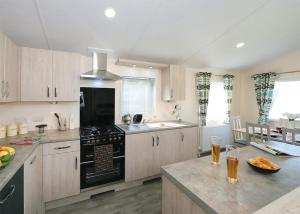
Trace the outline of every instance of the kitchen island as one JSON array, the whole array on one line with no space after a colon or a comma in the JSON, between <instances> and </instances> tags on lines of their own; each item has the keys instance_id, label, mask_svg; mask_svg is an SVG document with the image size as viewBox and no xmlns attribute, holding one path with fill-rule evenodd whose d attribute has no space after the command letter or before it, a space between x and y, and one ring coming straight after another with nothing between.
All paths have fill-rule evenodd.
<instances>
[{"instance_id":1,"label":"kitchen island","mask_svg":"<svg viewBox=\"0 0 300 214\"><path fill-rule=\"evenodd\" d=\"M282 157L274 156L252 147L248 146L240 149L240 158L238 170L239 183L235 184L229 184L226 179L226 165L225 154L221 152L221 164L216 166L210 163L210 156L174 164L162 167L163 183L163 214L176 213L252 213L261 209L268 205L278 203L276 200L292 191L300 186L300 181L299 177L300 171L300 157ZM257 156L263 156L271 160L282 167L278 173L272 174L262 174L255 171L247 164L246 160ZM288 205L296 207L297 205L290 204Z\"/></svg>"}]
</instances>

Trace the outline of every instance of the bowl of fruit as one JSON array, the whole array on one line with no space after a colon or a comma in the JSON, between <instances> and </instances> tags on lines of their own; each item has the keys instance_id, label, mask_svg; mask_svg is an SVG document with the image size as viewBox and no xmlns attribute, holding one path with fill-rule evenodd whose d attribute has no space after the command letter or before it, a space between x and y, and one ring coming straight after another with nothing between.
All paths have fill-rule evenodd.
<instances>
[{"instance_id":1,"label":"bowl of fruit","mask_svg":"<svg viewBox=\"0 0 300 214\"><path fill-rule=\"evenodd\" d=\"M13 160L15 153L15 149L11 147L1 146L0 147L0 169L4 168L5 167L9 164L11 160Z\"/></svg>"}]
</instances>

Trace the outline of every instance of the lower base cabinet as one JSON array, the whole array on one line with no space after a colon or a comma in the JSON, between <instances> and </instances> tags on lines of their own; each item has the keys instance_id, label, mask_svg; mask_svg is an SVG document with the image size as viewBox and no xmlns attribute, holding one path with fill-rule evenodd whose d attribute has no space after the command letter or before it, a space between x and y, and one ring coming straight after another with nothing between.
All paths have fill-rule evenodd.
<instances>
[{"instance_id":1,"label":"lower base cabinet","mask_svg":"<svg viewBox=\"0 0 300 214\"><path fill-rule=\"evenodd\" d=\"M80 194L80 141L66 141L68 142L63 142L44 144L43 147L43 182L44 202L54 201L55 200L75 195Z\"/></svg>"},{"instance_id":2,"label":"lower base cabinet","mask_svg":"<svg viewBox=\"0 0 300 214\"><path fill-rule=\"evenodd\" d=\"M24 169L22 166L13 177L0 192L0 213L3 214L23 214L24 212L24 187L23 183L24 175Z\"/></svg>"},{"instance_id":3,"label":"lower base cabinet","mask_svg":"<svg viewBox=\"0 0 300 214\"><path fill-rule=\"evenodd\" d=\"M142 133L126 135L125 144L125 181L127 182L144 178L160 174L160 170L161 166L191 159L197 158L198 142L198 127L192 127L190 128L174 129L162 131Z\"/></svg>"},{"instance_id":4,"label":"lower base cabinet","mask_svg":"<svg viewBox=\"0 0 300 214\"><path fill-rule=\"evenodd\" d=\"M36 149L25 162L24 165L24 214L42 214L43 212L43 183L42 179L43 174L42 167L43 167L42 162L42 146L40 145Z\"/></svg>"}]
</instances>

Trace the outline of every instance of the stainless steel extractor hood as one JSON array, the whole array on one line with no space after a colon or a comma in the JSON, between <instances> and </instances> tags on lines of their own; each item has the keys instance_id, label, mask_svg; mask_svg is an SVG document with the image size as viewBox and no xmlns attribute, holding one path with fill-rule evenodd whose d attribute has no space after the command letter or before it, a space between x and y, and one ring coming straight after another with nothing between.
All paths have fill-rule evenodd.
<instances>
[{"instance_id":1,"label":"stainless steel extractor hood","mask_svg":"<svg viewBox=\"0 0 300 214\"><path fill-rule=\"evenodd\" d=\"M107 53L102 53L95 51L92 52L93 56L92 58L93 60L93 69L81 75L81 78L84 79L92 79L108 81L115 81L121 79L121 77L108 71L107 70Z\"/></svg>"}]
</instances>

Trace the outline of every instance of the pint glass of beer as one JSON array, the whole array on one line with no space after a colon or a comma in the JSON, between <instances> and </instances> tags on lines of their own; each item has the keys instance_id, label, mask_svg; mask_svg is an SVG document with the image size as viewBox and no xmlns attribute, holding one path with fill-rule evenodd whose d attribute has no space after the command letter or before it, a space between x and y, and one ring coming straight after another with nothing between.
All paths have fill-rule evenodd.
<instances>
[{"instance_id":1,"label":"pint glass of beer","mask_svg":"<svg viewBox=\"0 0 300 214\"><path fill-rule=\"evenodd\" d=\"M226 145L226 152L227 170L227 179L229 183L235 183L238 181L237 174L238 173L239 151L238 147L237 147L233 145Z\"/></svg>"},{"instance_id":2,"label":"pint glass of beer","mask_svg":"<svg viewBox=\"0 0 300 214\"><path fill-rule=\"evenodd\" d=\"M220 145L215 143L211 145L211 163L215 165L219 164L220 156Z\"/></svg>"}]
</instances>

